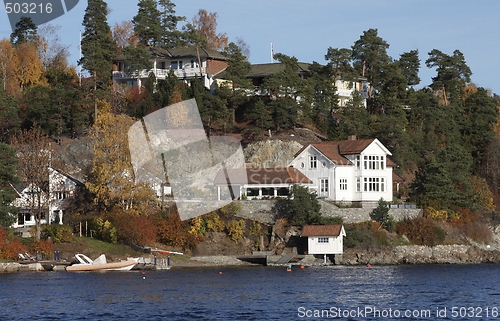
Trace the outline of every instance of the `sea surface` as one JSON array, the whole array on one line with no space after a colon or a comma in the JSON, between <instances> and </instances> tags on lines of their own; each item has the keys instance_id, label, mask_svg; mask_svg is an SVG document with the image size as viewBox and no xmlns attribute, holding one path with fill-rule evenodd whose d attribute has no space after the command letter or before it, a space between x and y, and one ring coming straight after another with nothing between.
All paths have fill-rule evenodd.
<instances>
[{"instance_id":1,"label":"sea surface","mask_svg":"<svg viewBox=\"0 0 500 321\"><path fill-rule=\"evenodd\" d=\"M500 265L425 265L421 266L323 267L293 267L291 272L287 272L285 267L181 268L161 271L99 272L70 273L66 272L31 272L0 274L0 320L326 320L330 319L347 320L493 320L500 319Z\"/></svg>"}]
</instances>

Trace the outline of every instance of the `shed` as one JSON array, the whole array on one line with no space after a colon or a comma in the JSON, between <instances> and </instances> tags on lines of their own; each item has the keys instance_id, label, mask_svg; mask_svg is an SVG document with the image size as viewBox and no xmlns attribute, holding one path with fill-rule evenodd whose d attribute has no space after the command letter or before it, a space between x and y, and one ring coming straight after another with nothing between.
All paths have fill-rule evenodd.
<instances>
[{"instance_id":1,"label":"shed","mask_svg":"<svg viewBox=\"0 0 500 321\"><path fill-rule=\"evenodd\" d=\"M343 254L343 237L346 236L343 225L308 225L303 227L301 237L308 237L308 254L323 254L326 264L326 255L331 254Z\"/></svg>"}]
</instances>

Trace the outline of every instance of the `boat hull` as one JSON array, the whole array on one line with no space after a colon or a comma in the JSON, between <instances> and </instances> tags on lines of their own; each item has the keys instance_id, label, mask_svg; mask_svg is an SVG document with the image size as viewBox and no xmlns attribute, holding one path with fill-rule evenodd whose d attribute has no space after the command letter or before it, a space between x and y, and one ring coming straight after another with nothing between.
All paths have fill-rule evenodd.
<instances>
[{"instance_id":1,"label":"boat hull","mask_svg":"<svg viewBox=\"0 0 500 321\"><path fill-rule=\"evenodd\" d=\"M129 260L127 261L115 262L99 264L98 263L90 264L76 264L66 267L66 271L70 272L85 271L129 271L134 267L137 262L133 260Z\"/></svg>"}]
</instances>

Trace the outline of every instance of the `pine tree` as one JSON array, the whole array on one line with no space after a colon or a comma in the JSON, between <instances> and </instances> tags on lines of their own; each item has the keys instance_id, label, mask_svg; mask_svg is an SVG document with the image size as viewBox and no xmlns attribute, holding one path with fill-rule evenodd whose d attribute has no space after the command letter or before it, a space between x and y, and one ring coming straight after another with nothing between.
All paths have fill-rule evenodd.
<instances>
[{"instance_id":1,"label":"pine tree","mask_svg":"<svg viewBox=\"0 0 500 321\"><path fill-rule=\"evenodd\" d=\"M321 205L317 199L316 194L309 192L308 188L298 185L294 185L291 189L291 194L294 198L289 199L288 209L292 216L293 224L298 226L311 225L321 224Z\"/></svg>"},{"instance_id":2,"label":"pine tree","mask_svg":"<svg viewBox=\"0 0 500 321\"><path fill-rule=\"evenodd\" d=\"M25 42L35 43L37 39L37 27L34 23L30 17L21 17L19 22L16 23L14 32L10 36L11 43L15 45L21 44Z\"/></svg>"},{"instance_id":3,"label":"pine tree","mask_svg":"<svg viewBox=\"0 0 500 321\"><path fill-rule=\"evenodd\" d=\"M175 15L175 5L172 1L168 0L158 0L159 10L161 19L160 22L162 32L161 37L161 46L164 48L175 48L181 46L181 41L182 35L181 31L177 29L177 24L182 21L186 21L184 16L179 16Z\"/></svg>"},{"instance_id":4,"label":"pine tree","mask_svg":"<svg viewBox=\"0 0 500 321\"><path fill-rule=\"evenodd\" d=\"M160 12L157 8L157 2L154 0L140 0L138 3L138 7L139 7L137 15L132 19L134 26L134 30L139 39L139 43L145 46L152 46L154 47L160 44L162 39L162 34L161 17Z\"/></svg>"},{"instance_id":5,"label":"pine tree","mask_svg":"<svg viewBox=\"0 0 500 321\"><path fill-rule=\"evenodd\" d=\"M112 60L115 50L110 28L107 21L108 8L107 3L103 0L89 0L85 13L83 21L84 30L81 43L82 58L78 62L81 66L91 74L94 79L94 98L95 120L97 117L97 99L99 95L98 90L102 93L111 81L112 71Z\"/></svg>"}]
</instances>

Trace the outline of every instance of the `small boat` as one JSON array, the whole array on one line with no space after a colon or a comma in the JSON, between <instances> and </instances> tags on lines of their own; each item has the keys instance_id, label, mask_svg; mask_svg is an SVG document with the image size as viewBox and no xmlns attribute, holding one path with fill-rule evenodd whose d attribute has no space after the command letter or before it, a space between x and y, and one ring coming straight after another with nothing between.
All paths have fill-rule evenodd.
<instances>
[{"instance_id":1,"label":"small boat","mask_svg":"<svg viewBox=\"0 0 500 321\"><path fill-rule=\"evenodd\" d=\"M112 262L108 263L104 254L100 255L96 260L92 260L84 254L75 254L75 257L78 262L66 267L66 271L123 271L128 271L132 269L137 263L137 259L129 259L125 261L116 262Z\"/></svg>"}]
</instances>

